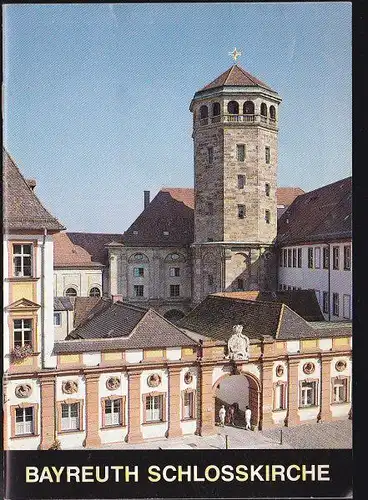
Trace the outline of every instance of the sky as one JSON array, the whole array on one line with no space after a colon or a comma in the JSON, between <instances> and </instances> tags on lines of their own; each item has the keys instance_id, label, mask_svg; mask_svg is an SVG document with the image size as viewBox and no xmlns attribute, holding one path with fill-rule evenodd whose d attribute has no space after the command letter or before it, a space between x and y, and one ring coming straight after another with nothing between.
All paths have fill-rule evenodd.
<instances>
[{"instance_id":1,"label":"sky","mask_svg":"<svg viewBox=\"0 0 368 500\"><path fill-rule=\"evenodd\" d=\"M192 116L188 108L194 93L230 67L234 63L228 54L235 47L243 53L238 62L242 67L277 91L283 100L279 109L279 149L278 186L298 186L308 191L351 175L352 108L351 99L351 2L313 3L247 3L79 4L11 5L4 7L4 143L25 177L37 179L36 192L46 208L64 224L68 231L123 233L143 210L143 190L150 190L152 199L161 187L193 187L193 167Z\"/></svg>"}]
</instances>

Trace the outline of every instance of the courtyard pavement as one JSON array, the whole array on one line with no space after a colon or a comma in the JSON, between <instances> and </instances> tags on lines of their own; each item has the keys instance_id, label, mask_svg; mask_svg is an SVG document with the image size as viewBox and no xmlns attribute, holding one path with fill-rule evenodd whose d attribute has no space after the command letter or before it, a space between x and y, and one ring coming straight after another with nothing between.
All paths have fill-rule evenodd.
<instances>
[{"instance_id":1,"label":"courtyard pavement","mask_svg":"<svg viewBox=\"0 0 368 500\"><path fill-rule=\"evenodd\" d=\"M315 424L305 424L294 427L282 427L282 444L280 444L280 428L261 431L248 431L244 429L230 426L216 427L217 435L202 437L193 435L170 439L164 438L152 440L137 444L119 443L102 445L99 449L197 449L226 449L226 434L228 438L228 449L308 449L323 448L327 449L338 448L352 448L352 420L343 421L327 422Z\"/></svg>"}]
</instances>

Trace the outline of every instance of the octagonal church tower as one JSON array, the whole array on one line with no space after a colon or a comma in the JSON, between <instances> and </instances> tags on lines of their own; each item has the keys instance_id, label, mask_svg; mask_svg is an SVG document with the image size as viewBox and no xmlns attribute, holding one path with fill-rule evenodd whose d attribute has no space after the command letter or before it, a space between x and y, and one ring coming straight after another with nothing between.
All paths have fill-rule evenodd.
<instances>
[{"instance_id":1,"label":"octagonal church tower","mask_svg":"<svg viewBox=\"0 0 368 500\"><path fill-rule=\"evenodd\" d=\"M240 65L235 64L195 94L189 107L193 115L195 209L195 223L193 251L194 265L192 292L193 304L197 303L210 293L225 291L250 290L273 290L275 285L275 267L273 247L277 229L277 206L276 201L278 142L278 107L281 101L280 96L266 84L248 73Z\"/></svg>"}]
</instances>

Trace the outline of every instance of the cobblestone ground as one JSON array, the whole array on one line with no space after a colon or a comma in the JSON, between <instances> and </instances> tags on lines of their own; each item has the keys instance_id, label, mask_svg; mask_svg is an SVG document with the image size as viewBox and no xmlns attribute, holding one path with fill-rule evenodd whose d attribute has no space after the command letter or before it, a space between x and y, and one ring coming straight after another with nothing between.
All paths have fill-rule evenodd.
<instances>
[{"instance_id":1,"label":"cobblestone ground","mask_svg":"<svg viewBox=\"0 0 368 500\"><path fill-rule=\"evenodd\" d=\"M204 437L196 436L187 436L175 439L160 439L138 444L120 443L103 445L101 449L226 449L226 434L228 438L228 448L233 449L269 449L273 448L280 449L286 449L325 448L329 449L336 448L352 448L352 423L349 419L344 421L328 422L316 424L305 424L290 428L282 427L282 444L280 444L280 429L273 429L262 431L247 431L243 429L226 426L224 428L216 427L217 435Z\"/></svg>"}]
</instances>

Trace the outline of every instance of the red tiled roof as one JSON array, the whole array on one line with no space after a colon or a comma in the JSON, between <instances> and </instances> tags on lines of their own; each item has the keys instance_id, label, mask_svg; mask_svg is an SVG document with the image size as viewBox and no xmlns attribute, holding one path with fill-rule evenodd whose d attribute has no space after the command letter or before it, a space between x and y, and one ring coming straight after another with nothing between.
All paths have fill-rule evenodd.
<instances>
[{"instance_id":1,"label":"red tiled roof","mask_svg":"<svg viewBox=\"0 0 368 500\"><path fill-rule=\"evenodd\" d=\"M278 230L277 241L280 245L284 245L315 241L330 241L341 239L351 238L352 234L352 178L350 177L298 196L282 215L278 221Z\"/></svg>"},{"instance_id":2,"label":"red tiled roof","mask_svg":"<svg viewBox=\"0 0 368 500\"><path fill-rule=\"evenodd\" d=\"M277 205L281 205L288 206L294 201L296 197L305 193L301 188L297 187L278 187L276 192L277 198Z\"/></svg>"},{"instance_id":3,"label":"red tiled roof","mask_svg":"<svg viewBox=\"0 0 368 500\"><path fill-rule=\"evenodd\" d=\"M25 179L16 164L7 151L3 150L3 210L4 228L6 231L11 230L43 230L44 228L51 232L58 231L65 229L59 221L46 210Z\"/></svg>"},{"instance_id":4,"label":"red tiled roof","mask_svg":"<svg viewBox=\"0 0 368 500\"><path fill-rule=\"evenodd\" d=\"M171 196L174 199L178 201L183 203L190 208L194 209L194 189L192 188L174 188L164 187L159 191L164 192L168 192Z\"/></svg>"},{"instance_id":5,"label":"red tiled roof","mask_svg":"<svg viewBox=\"0 0 368 500\"><path fill-rule=\"evenodd\" d=\"M87 266L93 266L97 263L92 262L91 255L85 250L78 245L74 245L65 232L61 232L56 234L55 234L53 238L54 242L54 267L77 266L79 265L84 267Z\"/></svg>"},{"instance_id":6,"label":"red tiled roof","mask_svg":"<svg viewBox=\"0 0 368 500\"><path fill-rule=\"evenodd\" d=\"M239 65L235 64L210 83L200 90L205 90L225 86L260 86L269 90L272 90L267 84L258 79L247 72Z\"/></svg>"},{"instance_id":7,"label":"red tiled roof","mask_svg":"<svg viewBox=\"0 0 368 500\"><path fill-rule=\"evenodd\" d=\"M91 233L67 232L66 234L72 242L76 245L78 245L88 252L94 262L98 262L104 264L102 265L107 265L108 261L108 252L105 246L113 242L121 244L123 243L123 234L97 233Z\"/></svg>"}]
</instances>

